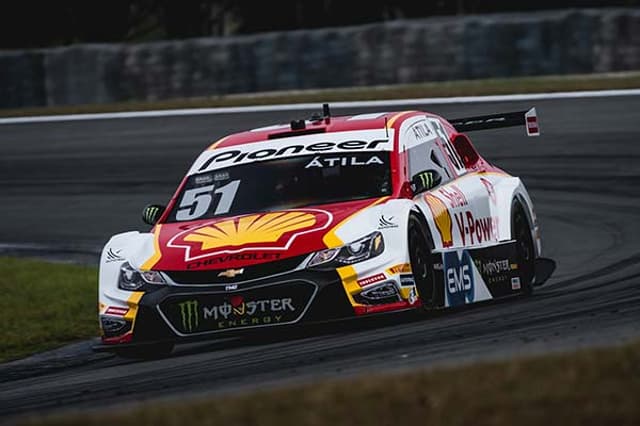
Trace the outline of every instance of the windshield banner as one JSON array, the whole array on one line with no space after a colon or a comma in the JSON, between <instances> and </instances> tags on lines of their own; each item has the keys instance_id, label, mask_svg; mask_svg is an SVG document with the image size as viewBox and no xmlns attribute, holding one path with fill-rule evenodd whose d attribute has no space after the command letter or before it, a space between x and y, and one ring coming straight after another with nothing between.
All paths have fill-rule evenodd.
<instances>
[{"instance_id":1,"label":"windshield banner","mask_svg":"<svg viewBox=\"0 0 640 426\"><path fill-rule=\"evenodd\" d=\"M393 130L377 129L375 130L355 131L307 135L253 143L206 151L200 155L191 168L188 174L191 175L241 164L315 154L342 152L391 151L393 146Z\"/></svg>"}]
</instances>

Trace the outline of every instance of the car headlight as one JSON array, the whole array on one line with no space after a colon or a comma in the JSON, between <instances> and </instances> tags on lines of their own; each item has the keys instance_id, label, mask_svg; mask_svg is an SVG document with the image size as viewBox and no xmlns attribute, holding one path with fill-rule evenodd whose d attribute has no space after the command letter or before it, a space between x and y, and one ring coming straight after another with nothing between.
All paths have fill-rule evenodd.
<instances>
[{"instance_id":1,"label":"car headlight","mask_svg":"<svg viewBox=\"0 0 640 426\"><path fill-rule=\"evenodd\" d=\"M370 259L379 255L384 251L384 242L382 234L378 231L340 247L327 249L316 252L307 264L307 267L328 267L335 268L353 264Z\"/></svg>"},{"instance_id":2,"label":"car headlight","mask_svg":"<svg viewBox=\"0 0 640 426\"><path fill-rule=\"evenodd\" d=\"M166 282L160 273L156 271L140 271L131 266L127 261L121 266L118 281L118 287L121 289L131 291L138 290L146 284L165 284Z\"/></svg>"}]
</instances>

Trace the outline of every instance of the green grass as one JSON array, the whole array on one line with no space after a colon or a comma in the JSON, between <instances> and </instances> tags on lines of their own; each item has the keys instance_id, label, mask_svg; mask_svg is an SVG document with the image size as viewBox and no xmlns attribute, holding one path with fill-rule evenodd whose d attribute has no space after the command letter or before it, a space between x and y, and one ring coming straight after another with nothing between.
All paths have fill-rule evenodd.
<instances>
[{"instance_id":1,"label":"green grass","mask_svg":"<svg viewBox=\"0 0 640 426\"><path fill-rule=\"evenodd\" d=\"M4 257L0 257L0 362L22 357L37 352L57 347L73 341L92 337L98 335L97 308L97 268Z\"/></svg>"},{"instance_id":2,"label":"green grass","mask_svg":"<svg viewBox=\"0 0 640 426\"><path fill-rule=\"evenodd\" d=\"M58 114L93 113L122 111L212 107L230 107L235 106L323 102L353 101L437 97L465 96L568 91L640 88L640 72L624 72L620 73L506 78L450 81L400 85L327 89L243 94L183 99L173 99L151 102L129 102L106 104L43 107L39 108L8 109L0 110L0 117Z\"/></svg>"},{"instance_id":3,"label":"green grass","mask_svg":"<svg viewBox=\"0 0 640 426\"><path fill-rule=\"evenodd\" d=\"M474 365L457 368L329 381L275 390L254 392L237 396L184 399L174 402L148 402L134 408L121 408L26 419L25 425L153 425L157 426L182 425L274 425L318 426L387 425L471 425L521 426L578 425L640 425L640 344L636 343L629 346Z\"/></svg>"}]
</instances>

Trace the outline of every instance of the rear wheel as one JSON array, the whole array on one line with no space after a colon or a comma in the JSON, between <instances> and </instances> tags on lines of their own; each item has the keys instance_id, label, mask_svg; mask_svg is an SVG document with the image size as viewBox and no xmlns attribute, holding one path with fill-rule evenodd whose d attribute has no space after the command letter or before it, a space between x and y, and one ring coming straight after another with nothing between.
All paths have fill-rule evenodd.
<instances>
[{"instance_id":1,"label":"rear wheel","mask_svg":"<svg viewBox=\"0 0 640 426\"><path fill-rule=\"evenodd\" d=\"M412 215L409 219L408 234L408 240L409 254L413 276L415 281L418 293L425 307L436 307L436 292L434 284L432 255L430 246L429 246L425 227L418 218Z\"/></svg>"},{"instance_id":2,"label":"rear wheel","mask_svg":"<svg viewBox=\"0 0 640 426\"><path fill-rule=\"evenodd\" d=\"M164 342L160 343L156 343L137 346L125 347L116 349L115 353L120 356L125 358L142 359L158 359L170 355L174 347L174 343L167 343Z\"/></svg>"},{"instance_id":3,"label":"rear wheel","mask_svg":"<svg viewBox=\"0 0 640 426\"><path fill-rule=\"evenodd\" d=\"M513 207L512 220L512 235L516 242L516 253L520 278L522 280L521 284L525 294L532 294L532 283L535 271L535 253L533 239L528 221L524 209L520 203L516 202Z\"/></svg>"}]
</instances>

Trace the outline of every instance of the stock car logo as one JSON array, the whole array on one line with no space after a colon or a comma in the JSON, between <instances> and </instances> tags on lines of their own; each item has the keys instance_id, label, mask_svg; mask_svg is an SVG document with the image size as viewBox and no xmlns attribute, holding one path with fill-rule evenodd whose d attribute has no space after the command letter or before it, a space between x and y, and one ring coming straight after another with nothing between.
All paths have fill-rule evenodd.
<instances>
[{"instance_id":1,"label":"stock car logo","mask_svg":"<svg viewBox=\"0 0 640 426\"><path fill-rule=\"evenodd\" d=\"M224 253L236 253L251 250L269 251L276 250L287 250L296 237L303 234L327 228L332 218L329 212L321 210L297 210L249 215L216 222L210 222L198 227L179 234L169 241L168 246L185 249L185 260L189 261Z\"/></svg>"},{"instance_id":2,"label":"stock car logo","mask_svg":"<svg viewBox=\"0 0 640 426\"><path fill-rule=\"evenodd\" d=\"M447 207L443 201L437 197L431 194L425 194L424 199L432 213L436 226L441 237L442 244L445 248L453 246L452 223L451 215Z\"/></svg>"},{"instance_id":3,"label":"stock car logo","mask_svg":"<svg viewBox=\"0 0 640 426\"><path fill-rule=\"evenodd\" d=\"M106 256L106 263L116 262L120 262L125 260L121 255L122 249L115 250L111 248L107 251Z\"/></svg>"}]
</instances>

